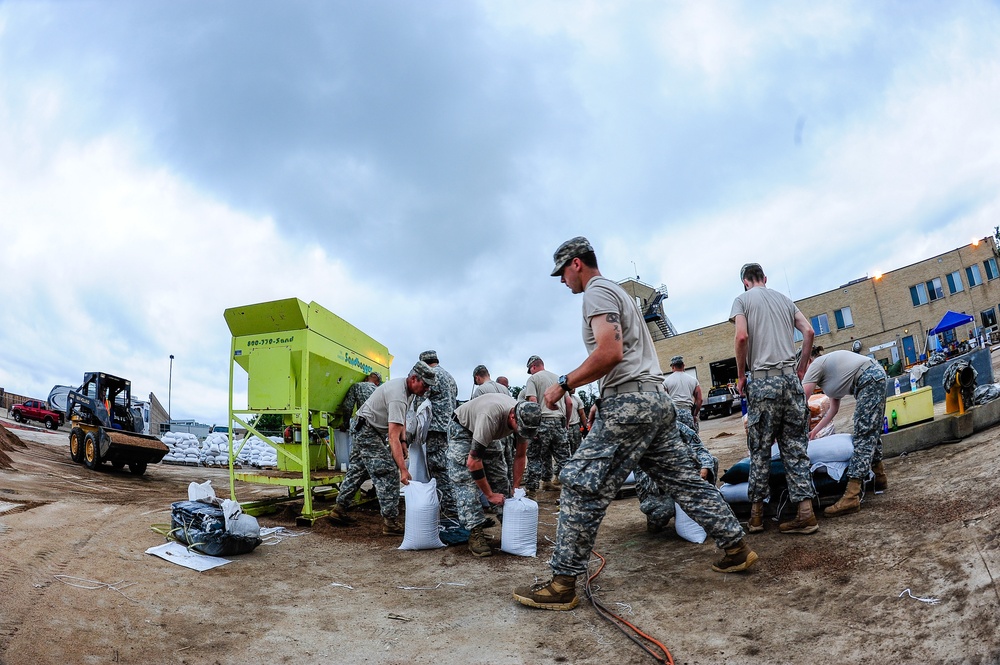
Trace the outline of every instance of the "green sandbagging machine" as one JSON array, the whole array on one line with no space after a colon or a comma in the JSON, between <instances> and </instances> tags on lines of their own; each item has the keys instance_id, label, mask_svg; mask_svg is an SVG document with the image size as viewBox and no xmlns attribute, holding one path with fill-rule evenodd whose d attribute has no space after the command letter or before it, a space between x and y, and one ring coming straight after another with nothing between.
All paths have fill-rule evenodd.
<instances>
[{"instance_id":1,"label":"green sandbagging machine","mask_svg":"<svg viewBox=\"0 0 1000 665\"><path fill-rule=\"evenodd\" d=\"M231 498L236 500L236 481L286 486L289 494L280 501L303 499L303 507L299 522L311 523L329 512L314 510L313 501L317 492L327 493L339 486L344 473L335 470L348 460L336 460L333 470L327 467L334 454L327 438L316 433L327 432L336 422L336 412L350 386L376 370L388 381L392 357L387 348L346 321L316 303L292 298L225 309L224 316L232 336L230 359L229 412L230 422L229 445ZM234 444L232 424L236 424L277 449L278 466L276 470L244 470L234 467L243 443ZM248 424L248 416L258 414L280 414L287 429L284 443L275 443ZM237 366L246 377L247 404L245 409L234 408L234 394L237 384ZM243 503L247 514L262 514L275 509L276 500Z\"/></svg>"}]
</instances>

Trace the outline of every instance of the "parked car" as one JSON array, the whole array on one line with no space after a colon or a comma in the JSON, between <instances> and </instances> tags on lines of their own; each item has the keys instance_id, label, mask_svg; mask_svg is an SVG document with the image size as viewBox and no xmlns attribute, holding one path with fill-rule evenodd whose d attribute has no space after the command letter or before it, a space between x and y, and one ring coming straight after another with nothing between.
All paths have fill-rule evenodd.
<instances>
[{"instance_id":1,"label":"parked car","mask_svg":"<svg viewBox=\"0 0 1000 665\"><path fill-rule=\"evenodd\" d=\"M23 423L29 420L35 420L40 422L44 422L46 428L52 430L58 429L64 422L64 414L51 410L46 403L39 400L29 400L21 404L16 404L11 407L10 412L11 418L19 423Z\"/></svg>"},{"instance_id":2,"label":"parked car","mask_svg":"<svg viewBox=\"0 0 1000 665\"><path fill-rule=\"evenodd\" d=\"M703 403L700 412L700 419L705 420L714 415L725 416L729 416L735 411L741 410L740 401L741 399L736 387L727 385L713 388L709 391L707 399Z\"/></svg>"}]
</instances>

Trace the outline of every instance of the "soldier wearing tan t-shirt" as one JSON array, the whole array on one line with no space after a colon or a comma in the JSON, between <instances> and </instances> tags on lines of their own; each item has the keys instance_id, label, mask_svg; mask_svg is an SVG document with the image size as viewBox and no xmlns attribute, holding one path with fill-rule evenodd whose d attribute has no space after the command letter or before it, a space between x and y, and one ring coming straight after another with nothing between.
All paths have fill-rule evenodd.
<instances>
[{"instance_id":1,"label":"soldier wearing tan t-shirt","mask_svg":"<svg viewBox=\"0 0 1000 665\"><path fill-rule=\"evenodd\" d=\"M585 237L574 238L560 246L554 256L554 272L575 294L583 293L584 344L589 354L584 362L545 392L543 400L550 409L563 400L570 389L598 381L602 400L594 427L561 472L562 489L555 548L550 563L554 575L551 581L513 589L514 599L527 606L552 610L570 610L579 603L575 590L577 577L586 573L597 533L610 502L631 472L638 467L645 471L660 490L674 498L726 553L712 568L726 574L748 569L758 558L743 539L743 529L718 491L699 476L697 461L682 441L676 423L676 409L662 387L663 378L650 333L633 299L618 285L600 275L594 250Z\"/></svg>"},{"instance_id":2,"label":"soldier wearing tan t-shirt","mask_svg":"<svg viewBox=\"0 0 1000 665\"><path fill-rule=\"evenodd\" d=\"M542 403L542 398L548 388L557 383L557 375L545 369L544 363L538 355L532 355L527 362L527 371L531 375L518 398L539 403L542 408L542 423L528 447L528 465L524 481L524 486L530 498L539 487L547 490L559 488L558 476L570 454L570 447L567 429L568 415L573 406L568 394L557 404L550 408ZM555 474L553 481L553 469Z\"/></svg>"}]
</instances>

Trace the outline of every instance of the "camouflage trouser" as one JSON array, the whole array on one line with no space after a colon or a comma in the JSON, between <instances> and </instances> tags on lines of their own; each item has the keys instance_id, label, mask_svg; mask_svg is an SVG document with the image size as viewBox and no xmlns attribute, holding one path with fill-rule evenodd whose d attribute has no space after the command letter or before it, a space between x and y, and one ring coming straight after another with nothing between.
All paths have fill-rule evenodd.
<instances>
[{"instance_id":1,"label":"camouflage trouser","mask_svg":"<svg viewBox=\"0 0 1000 665\"><path fill-rule=\"evenodd\" d=\"M569 444L566 428L561 418L543 418L536 434L529 443L527 453L527 467L522 485L527 489L536 490L541 480L549 480L553 474L552 464L554 463L556 476L560 473L566 461L569 457Z\"/></svg>"},{"instance_id":2,"label":"camouflage trouser","mask_svg":"<svg viewBox=\"0 0 1000 665\"><path fill-rule=\"evenodd\" d=\"M762 502L770 495L769 476L772 443L777 442L786 475L790 501L794 503L813 498L815 494L807 452L809 415L801 383L795 373L751 380L747 383L748 419L748 445L751 461L748 496L751 502Z\"/></svg>"},{"instance_id":3,"label":"camouflage trouser","mask_svg":"<svg viewBox=\"0 0 1000 665\"><path fill-rule=\"evenodd\" d=\"M630 473L639 466L662 492L673 497L693 519L703 526L719 547L733 546L744 537L742 528L718 490L700 478L695 457L681 439L675 423L675 410L672 402L664 392L623 393L604 398L594 427L560 474L562 486L556 544L550 564L555 574L578 575L585 573L599 525L609 504Z\"/></svg>"},{"instance_id":4,"label":"camouflage trouser","mask_svg":"<svg viewBox=\"0 0 1000 665\"><path fill-rule=\"evenodd\" d=\"M885 411L887 378L885 372L880 367L872 366L864 371L859 378L854 393L856 401L853 425L853 439L854 451L846 473L849 478L867 480L872 465L882 461L882 445L881 436Z\"/></svg>"},{"instance_id":5,"label":"camouflage trouser","mask_svg":"<svg viewBox=\"0 0 1000 665\"><path fill-rule=\"evenodd\" d=\"M569 444L570 456L574 455L582 440L581 424L579 422L569 426L567 432Z\"/></svg>"},{"instance_id":6,"label":"camouflage trouser","mask_svg":"<svg viewBox=\"0 0 1000 665\"><path fill-rule=\"evenodd\" d=\"M656 485L642 469L636 469L635 473L636 481L636 491L640 502L639 506L641 511L646 515L650 524L657 527L665 527L675 512L673 497L660 491ZM711 455L704 446L696 432L678 420L677 427L682 440L688 447L694 457L700 473L700 469L709 469L709 477L707 481L715 487L718 477L718 459Z\"/></svg>"},{"instance_id":7,"label":"camouflage trouser","mask_svg":"<svg viewBox=\"0 0 1000 665\"><path fill-rule=\"evenodd\" d=\"M636 491L639 501L640 510L647 516L647 520L650 525L661 528L666 526L675 513L674 501L672 497L663 494L649 476L640 469L635 469Z\"/></svg>"},{"instance_id":8,"label":"camouflage trouser","mask_svg":"<svg viewBox=\"0 0 1000 665\"><path fill-rule=\"evenodd\" d=\"M430 476L435 479L440 499L440 510L447 515L454 515L456 511L456 504L454 496L454 489L450 479L447 454L448 444L448 436L446 432L428 431L425 449L426 450L428 471Z\"/></svg>"},{"instance_id":9,"label":"camouflage trouser","mask_svg":"<svg viewBox=\"0 0 1000 665\"><path fill-rule=\"evenodd\" d=\"M503 451L503 456L507 469L507 479L509 487L513 490L514 484L513 474L514 470L513 463L515 451L515 436L512 434L500 440Z\"/></svg>"},{"instance_id":10,"label":"camouflage trouser","mask_svg":"<svg viewBox=\"0 0 1000 665\"><path fill-rule=\"evenodd\" d=\"M483 523L486 519L482 504L479 499L480 491L467 466L467 460L473 445L472 433L455 420L449 426L448 455L449 473L455 497L459 522L466 529L471 529ZM498 442L492 442L482 458L486 478L493 492L502 494L509 497L512 493L507 480L507 470L502 449ZM502 516L502 506L498 506L496 512Z\"/></svg>"},{"instance_id":11,"label":"camouflage trouser","mask_svg":"<svg viewBox=\"0 0 1000 665\"><path fill-rule=\"evenodd\" d=\"M368 424L359 425L352 431L353 445L348 472L341 483L337 499L337 503L346 508L351 504L353 497L364 481L370 477L375 487L382 516L390 520L399 516L400 470L393 459L389 448L387 436L380 433Z\"/></svg>"},{"instance_id":12,"label":"camouflage trouser","mask_svg":"<svg viewBox=\"0 0 1000 665\"><path fill-rule=\"evenodd\" d=\"M697 433L700 431L699 426L700 419L694 418L690 408L684 406L677 408L677 421L686 425Z\"/></svg>"}]
</instances>

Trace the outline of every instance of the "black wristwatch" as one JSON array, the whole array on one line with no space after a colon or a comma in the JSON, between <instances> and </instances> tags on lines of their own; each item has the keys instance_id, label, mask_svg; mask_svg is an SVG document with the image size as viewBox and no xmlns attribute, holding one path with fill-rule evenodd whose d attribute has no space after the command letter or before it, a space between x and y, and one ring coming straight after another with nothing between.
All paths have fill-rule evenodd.
<instances>
[{"instance_id":1,"label":"black wristwatch","mask_svg":"<svg viewBox=\"0 0 1000 665\"><path fill-rule=\"evenodd\" d=\"M567 375L563 375L558 378L558 384L567 394L570 390L568 383L568 379Z\"/></svg>"}]
</instances>

